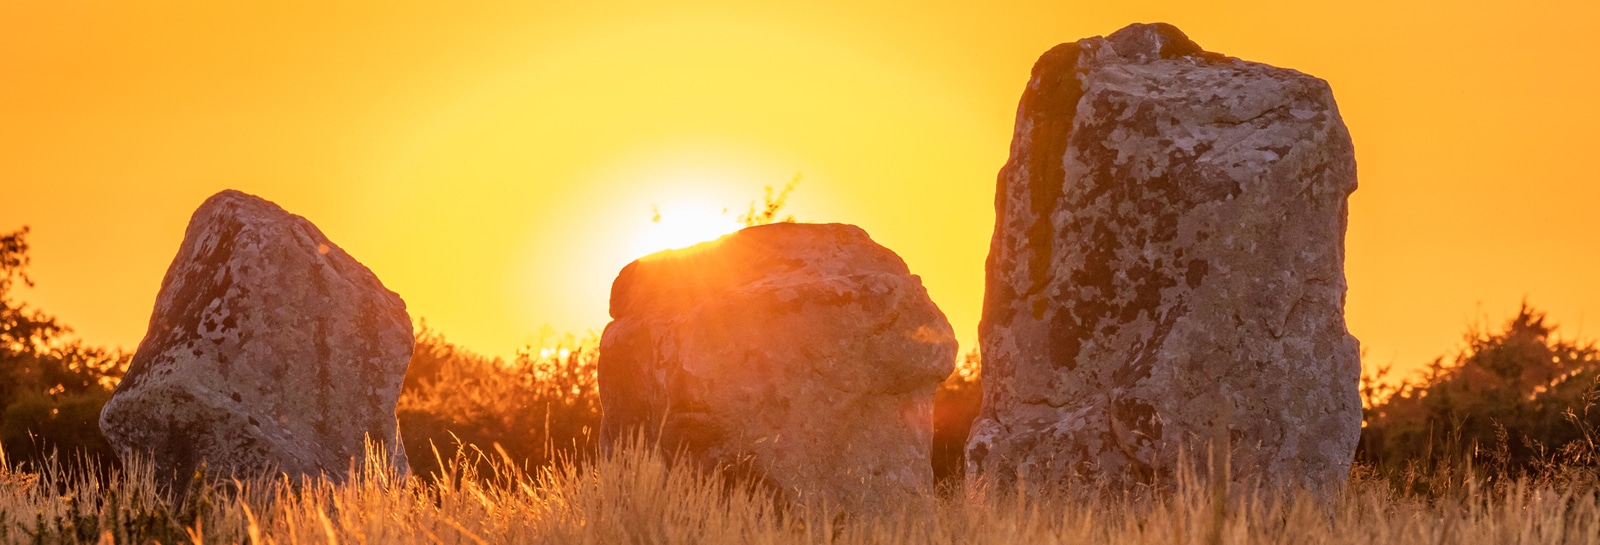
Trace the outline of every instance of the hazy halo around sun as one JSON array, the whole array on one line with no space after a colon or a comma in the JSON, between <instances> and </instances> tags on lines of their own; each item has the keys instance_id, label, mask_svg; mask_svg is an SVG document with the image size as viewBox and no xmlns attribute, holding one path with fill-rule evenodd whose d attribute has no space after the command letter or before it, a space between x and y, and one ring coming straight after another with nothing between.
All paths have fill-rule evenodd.
<instances>
[{"instance_id":1,"label":"hazy halo around sun","mask_svg":"<svg viewBox=\"0 0 1600 545\"><path fill-rule=\"evenodd\" d=\"M724 235L735 232L744 227L732 211L696 203L673 203L656 205L651 222L639 236L632 255L636 258L667 250L686 248L702 242L714 240Z\"/></svg>"}]
</instances>

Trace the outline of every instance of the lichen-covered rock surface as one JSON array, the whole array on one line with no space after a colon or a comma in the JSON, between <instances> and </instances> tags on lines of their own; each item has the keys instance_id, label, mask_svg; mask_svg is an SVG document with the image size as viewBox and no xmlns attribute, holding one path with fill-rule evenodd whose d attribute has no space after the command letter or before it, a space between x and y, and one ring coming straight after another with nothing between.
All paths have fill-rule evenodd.
<instances>
[{"instance_id":1,"label":"lichen-covered rock surface","mask_svg":"<svg viewBox=\"0 0 1600 545\"><path fill-rule=\"evenodd\" d=\"M292 476L344 477L351 464L365 461L364 440L369 437L390 453L396 470L407 469L397 430L395 408L413 345L411 324L400 296L386 289L372 273L328 239L310 222L258 197L231 190L212 196L193 215L181 246L162 283L149 326L128 371L100 416L101 429L122 456L139 455L155 464L160 479L172 479L179 494L202 461L214 477L282 472Z\"/></svg>"},{"instance_id":2,"label":"lichen-covered rock surface","mask_svg":"<svg viewBox=\"0 0 1600 545\"><path fill-rule=\"evenodd\" d=\"M1231 443L1234 478L1326 491L1346 481L1360 429L1358 344L1344 326L1344 247L1348 195L1357 187L1352 145L1327 82L1305 74L1207 52L1169 25L1133 25L1110 35L1059 45L1039 58L1019 107L1010 159L1000 173L980 339L986 399L968 446L968 475L1004 487L1019 479L1038 484L1093 479L1127 484L1170 480L1175 467L1198 460L1211 444Z\"/></svg>"},{"instance_id":3,"label":"lichen-covered rock surface","mask_svg":"<svg viewBox=\"0 0 1600 545\"><path fill-rule=\"evenodd\" d=\"M599 357L599 389L603 406L602 445L613 445L640 435L670 451L679 452L703 469L756 477L792 502L821 502L850 511L894 510L931 489L932 402L937 386L953 369L956 346L949 323L899 257L850 225L781 223L748 228L713 242L645 257L625 267L613 284L610 311L614 321L604 330Z\"/></svg>"}]
</instances>

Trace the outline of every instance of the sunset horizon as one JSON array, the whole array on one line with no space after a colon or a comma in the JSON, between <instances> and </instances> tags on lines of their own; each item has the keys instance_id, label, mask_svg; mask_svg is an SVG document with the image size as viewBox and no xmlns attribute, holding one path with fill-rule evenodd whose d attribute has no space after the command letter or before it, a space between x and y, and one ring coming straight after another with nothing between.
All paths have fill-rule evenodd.
<instances>
[{"instance_id":1,"label":"sunset horizon","mask_svg":"<svg viewBox=\"0 0 1600 545\"><path fill-rule=\"evenodd\" d=\"M0 543L128 543L629 543L865 545L1004 543L1594 544L1600 536L1600 337L1586 321L1600 309L1600 184L1594 166L1600 73L1587 37L1600 22L1600 2L1190 2L622 1L618 3L341 1L259 3L0 1Z\"/></svg>"}]
</instances>

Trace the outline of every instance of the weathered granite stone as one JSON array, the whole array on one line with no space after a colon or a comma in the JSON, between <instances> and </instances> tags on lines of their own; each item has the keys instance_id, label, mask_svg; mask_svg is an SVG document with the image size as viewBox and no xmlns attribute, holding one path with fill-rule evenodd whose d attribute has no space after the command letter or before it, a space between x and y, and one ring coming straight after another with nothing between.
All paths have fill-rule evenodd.
<instances>
[{"instance_id":1,"label":"weathered granite stone","mask_svg":"<svg viewBox=\"0 0 1600 545\"><path fill-rule=\"evenodd\" d=\"M1353 148L1327 83L1310 75L1206 52L1171 25L1133 25L1110 35L1059 45L1039 58L1020 103L1010 158L999 176L984 312L980 328L985 400L968 447L968 475L1005 488L1019 479L1038 484L1090 479L1121 483L1169 481L1176 466L1195 461L1223 436L1230 436L1235 479L1259 478L1269 485L1327 490L1346 481L1360 429L1358 343L1345 329L1343 256L1348 195L1357 187Z\"/></svg>"},{"instance_id":2,"label":"weathered granite stone","mask_svg":"<svg viewBox=\"0 0 1600 545\"><path fill-rule=\"evenodd\" d=\"M214 476L261 474L274 471L296 476L344 477L353 462L364 461L364 438L384 444L399 472L408 468L397 430L395 407L413 345L411 324L402 299L306 220L257 197L230 190L211 197L193 214L182 244L161 286L147 333L135 354L128 372L101 413L101 430L124 458L137 454L154 463L161 479L175 479L178 493L202 461Z\"/></svg>"},{"instance_id":3,"label":"weathered granite stone","mask_svg":"<svg viewBox=\"0 0 1600 545\"><path fill-rule=\"evenodd\" d=\"M902 260L854 225L780 223L748 228L713 242L641 258L624 268L613 285L610 312L614 319L604 330L599 357L599 388L603 407L602 444L609 446L638 434L672 452L681 452L701 468L756 477L790 501L820 501L852 512L896 508L931 488L932 401L938 384L953 370L956 346L949 323Z\"/></svg>"}]
</instances>

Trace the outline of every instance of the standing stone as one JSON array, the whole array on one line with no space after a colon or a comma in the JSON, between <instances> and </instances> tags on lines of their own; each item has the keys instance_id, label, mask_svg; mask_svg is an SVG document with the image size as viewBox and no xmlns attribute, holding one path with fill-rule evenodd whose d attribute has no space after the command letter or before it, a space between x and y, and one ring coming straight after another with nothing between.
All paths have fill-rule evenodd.
<instances>
[{"instance_id":1,"label":"standing stone","mask_svg":"<svg viewBox=\"0 0 1600 545\"><path fill-rule=\"evenodd\" d=\"M363 463L365 437L384 445L397 472L408 468L398 434L395 407L413 346L411 324L400 296L384 288L374 274L330 241L310 222L260 198L229 189L210 198L193 214L182 244L162 284L147 333L134 356L128 372L101 413L100 427L124 459L136 454L156 464L158 479L173 479L178 494L202 461L215 477L258 475L274 471L296 476L344 477L353 462Z\"/></svg>"},{"instance_id":2,"label":"standing stone","mask_svg":"<svg viewBox=\"0 0 1600 545\"><path fill-rule=\"evenodd\" d=\"M601 441L609 447L639 434L670 452L679 449L700 468L754 476L791 501L821 502L850 511L894 509L931 488L932 401L938 384L953 371L956 346L950 324L900 258L853 225L781 223L748 228L713 242L641 258L625 267L613 284L610 309L613 319L602 336L599 360L599 388L604 412Z\"/></svg>"},{"instance_id":3,"label":"standing stone","mask_svg":"<svg viewBox=\"0 0 1600 545\"><path fill-rule=\"evenodd\" d=\"M1168 482L1181 464L1201 463L1210 445L1231 442L1234 479L1258 478L1277 488L1299 486L1325 491L1346 481L1360 429L1358 344L1344 326L1344 241L1348 195L1357 188L1353 148L1326 81L1301 73L1206 52L1169 24L1138 24L1114 33L1058 46L1039 58L1020 104L1009 161L1000 173L980 339L986 400L968 446L969 474L995 485L1066 483L1088 478L1122 484Z\"/></svg>"}]
</instances>

